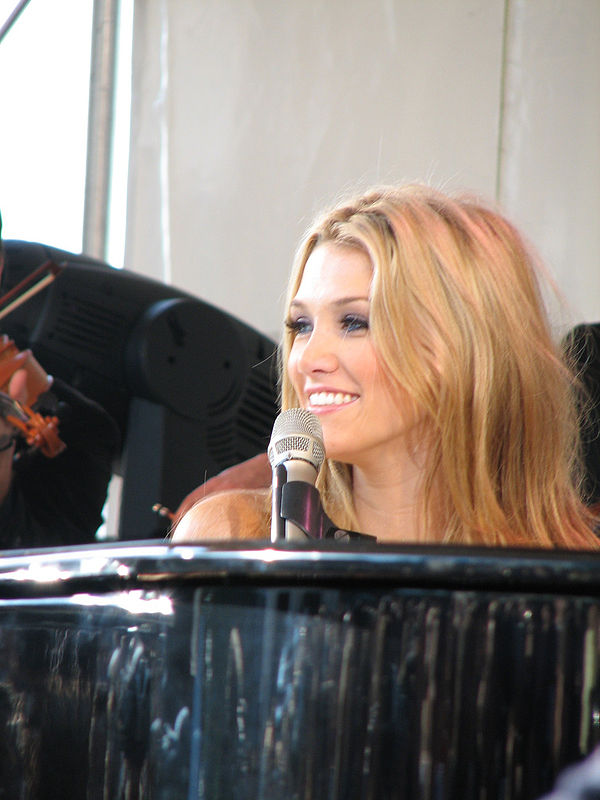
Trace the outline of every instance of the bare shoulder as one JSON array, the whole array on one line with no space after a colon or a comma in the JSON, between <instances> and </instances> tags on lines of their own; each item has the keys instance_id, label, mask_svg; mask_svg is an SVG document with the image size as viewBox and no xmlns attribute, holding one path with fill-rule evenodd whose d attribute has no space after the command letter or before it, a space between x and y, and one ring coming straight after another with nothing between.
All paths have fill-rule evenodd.
<instances>
[{"instance_id":1,"label":"bare shoulder","mask_svg":"<svg viewBox=\"0 0 600 800\"><path fill-rule=\"evenodd\" d=\"M196 503L184 514L171 535L171 540L178 543L196 541L248 539L269 539L268 490L224 490L210 495Z\"/></svg>"}]
</instances>

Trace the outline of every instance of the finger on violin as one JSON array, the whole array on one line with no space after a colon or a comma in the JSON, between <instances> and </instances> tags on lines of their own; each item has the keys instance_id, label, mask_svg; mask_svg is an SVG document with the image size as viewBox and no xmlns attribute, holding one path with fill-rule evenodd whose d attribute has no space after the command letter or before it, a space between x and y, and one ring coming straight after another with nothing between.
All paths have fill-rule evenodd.
<instances>
[{"instance_id":1,"label":"finger on violin","mask_svg":"<svg viewBox=\"0 0 600 800\"><path fill-rule=\"evenodd\" d=\"M8 393L11 398L22 404L27 404L31 405L28 390L28 376L25 369L19 369L9 378Z\"/></svg>"},{"instance_id":2,"label":"finger on violin","mask_svg":"<svg viewBox=\"0 0 600 800\"><path fill-rule=\"evenodd\" d=\"M3 358L0 357L0 390L5 391L9 381L13 374L24 367L28 359L28 352L18 353L9 357Z\"/></svg>"},{"instance_id":3,"label":"finger on violin","mask_svg":"<svg viewBox=\"0 0 600 800\"><path fill-rule=\"evenodd\" d=\"M31 351L27 349L27 358L23 365L23 370L26 375L26 398L21 402L26 402L30 405L33 405L40 395L49 389L52 382L51 378L37 360Z\"/></svg>"}]
</instances>

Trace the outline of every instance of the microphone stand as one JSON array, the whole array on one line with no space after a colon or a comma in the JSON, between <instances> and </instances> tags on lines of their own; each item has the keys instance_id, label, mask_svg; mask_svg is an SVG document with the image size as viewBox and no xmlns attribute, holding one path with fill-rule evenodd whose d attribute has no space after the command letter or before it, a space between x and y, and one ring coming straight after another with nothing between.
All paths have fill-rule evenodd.
<instances>
[{"instance_id":1,"label":"microphone stand","mask_svg":"<svg viewBox=\"0 0 600 800\"><path fill-rule=\"evenodd\" d=\"M354 531L339 529L330 519L323 510L319 493L316 487L304 481L290 481L281 486L280 518L289 521L301 528L309 539L323 540L376 542L376 537Z\"/></svg>"}]
</instances>

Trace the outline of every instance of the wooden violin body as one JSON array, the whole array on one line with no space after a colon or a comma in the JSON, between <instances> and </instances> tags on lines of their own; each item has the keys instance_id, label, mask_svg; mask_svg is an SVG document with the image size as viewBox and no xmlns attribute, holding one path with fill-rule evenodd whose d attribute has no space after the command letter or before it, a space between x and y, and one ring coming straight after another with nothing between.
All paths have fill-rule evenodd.
<instances>
[{"instance_id":1,"label":"wooden violin body","mask_svg":"<svg viewBox=\"0 0 600 800\"><path fill-rule=\"evenodd\" d=\"M66 446L58 434L59 419L55 416L44 416L25 404L20 404L4 392L0 392L0 415L15 428L18 433L23 437L28 445L40 450L45 456L52 458L62 453Z\"/></svg>"}]
</instances>

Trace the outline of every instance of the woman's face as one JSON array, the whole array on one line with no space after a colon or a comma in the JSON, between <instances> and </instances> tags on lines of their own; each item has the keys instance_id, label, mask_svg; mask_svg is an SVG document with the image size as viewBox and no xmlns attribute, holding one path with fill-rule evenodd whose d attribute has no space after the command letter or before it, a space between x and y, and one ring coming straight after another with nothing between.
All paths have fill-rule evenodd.
<instances>
[{"instance_id":1,"label":"woman's face","mask_svg":"<svg viewBox=\"0 0 600 800\"><path fill-rule=\"evenodd\" d=\"M406 433L415 424L415 416L400 389L394 387L386 377L373 344L369 328L372 269L369 258L363 251L329 243L317 247L308 259L298 291L290 305L288 323L295 337L291 350L287 368L289 377L302 406L318 416L322 424L326 451L329 458L363 467L371 465L383 467L398 459L398 447L407 448Z\"/></svg>"}]
</instances>

